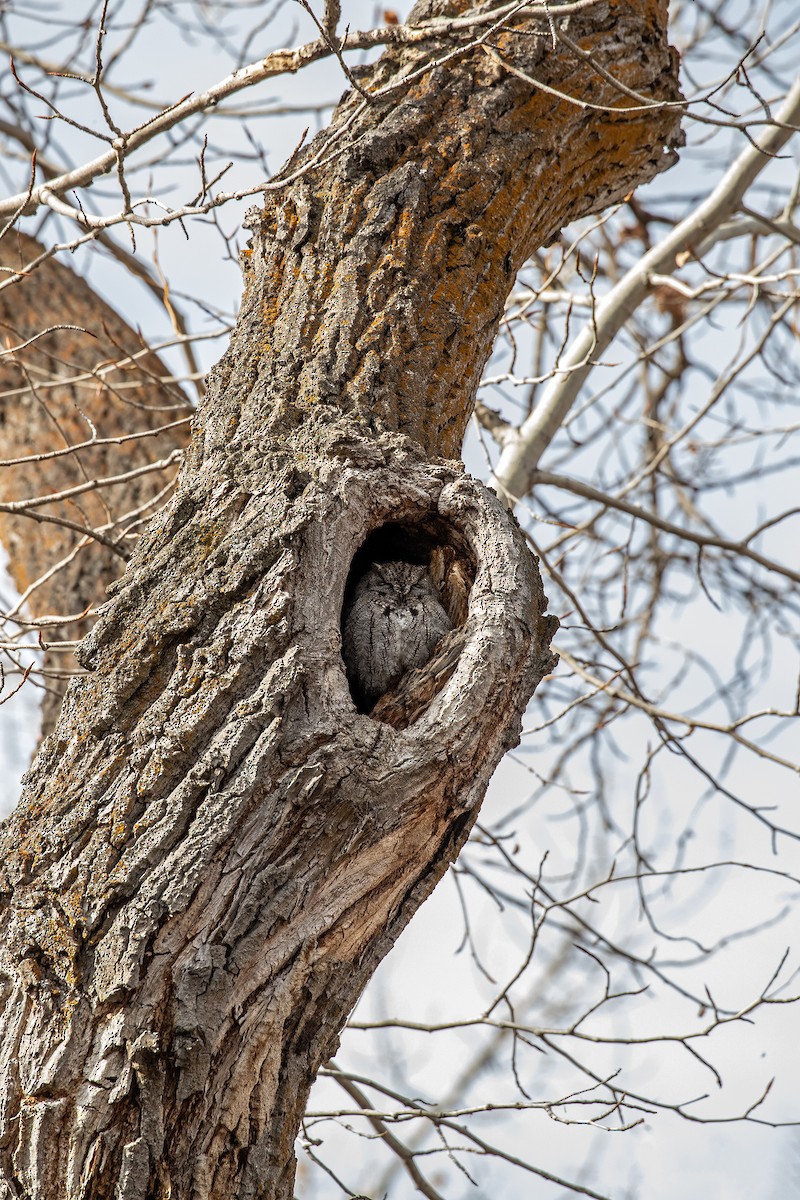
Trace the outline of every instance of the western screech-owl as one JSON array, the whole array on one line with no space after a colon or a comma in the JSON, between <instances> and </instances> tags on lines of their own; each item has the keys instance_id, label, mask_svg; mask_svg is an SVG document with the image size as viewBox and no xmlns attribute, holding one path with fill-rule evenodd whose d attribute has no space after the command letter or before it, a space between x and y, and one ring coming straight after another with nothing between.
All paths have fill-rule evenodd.
<instances>
[{"instance_id":1,"label":"western screech-owl","mask_svg":"<svg viewBox=\"0 0 800 1200\"><path fill-rule=\"evenodd\" d=\"M407 672L423 665L428 661L435 646L452 628L452 623L440 600L426 567L406 562L375 562L357 583L343 619L343 656L349 671L364 699L371 705Z\"/></svg>"}]
</instances>

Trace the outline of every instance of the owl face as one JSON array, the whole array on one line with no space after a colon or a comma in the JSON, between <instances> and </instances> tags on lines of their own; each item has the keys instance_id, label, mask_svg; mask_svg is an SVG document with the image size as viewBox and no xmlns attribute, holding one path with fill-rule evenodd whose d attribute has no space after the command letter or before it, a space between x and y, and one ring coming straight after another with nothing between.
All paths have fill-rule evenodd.
<instances>
[{"instance_id":1,"label":"owl face","mask_svg":"<svg viewBox=\"0 0 800 1200\"><path fill-rule=\"evenodd\" d=\"M409 598L417 591L421 590L427 593L430 586L427 570L424 566L403 562L386 562L384 563L375 563L373 567L376 576L391 590L392 594L399 598Z\"/></svg>"}]
</instances>

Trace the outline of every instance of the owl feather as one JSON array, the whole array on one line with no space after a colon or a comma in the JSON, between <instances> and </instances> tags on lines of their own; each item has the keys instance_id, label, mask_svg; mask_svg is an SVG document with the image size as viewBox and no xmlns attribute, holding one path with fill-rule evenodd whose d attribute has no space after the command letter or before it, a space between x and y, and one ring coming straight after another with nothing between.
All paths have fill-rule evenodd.
<instances>
[{"instance_id":1,"label":"owl feather","mask_svg":"<svg viewBox=\"0 0 800 1200\"><path fill-rule=\"evenodd\" d=\"M426 664L439 641L452 629L452 623L442 604L426 567L401 561L373 563L358 582L344 614L343 627L343 656L351 677L364 699L370 706L407 673Z\"/></svg>"}]
</instances>

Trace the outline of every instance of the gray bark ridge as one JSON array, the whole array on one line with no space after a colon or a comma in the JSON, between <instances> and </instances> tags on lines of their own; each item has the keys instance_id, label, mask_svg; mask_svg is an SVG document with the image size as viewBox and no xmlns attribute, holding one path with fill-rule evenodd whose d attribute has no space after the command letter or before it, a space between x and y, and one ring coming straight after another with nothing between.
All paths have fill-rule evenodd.
<instances>
[{"instance_id":1,"label":"gray bark ridge","mask_svg":"<svg viewBox=\"0 0 800 1200\"><path fill-rule=\"evenodd\" d=\"M374 968L461 848L496 763L519 736L521 701L556 662L547 648L553 631L536 566L510 513L458 463L428 459L402 434L365 435L352 417L338 416L302 429L309 478L296 496L296 450L256 496L202 468L145 538L79 656L91 675L72 683L58 727L29 773L24 798L3 833L2 1071L12 1084L0 1130L0 1168L32 1197L149 1196L160 1178L179 1196L291 1195L295 1129L314 1073L336 1049L338 1032ZM451 675L403 730L356 710L341 654L341 609L353 558L380 528L398 529L425 548L445 538L474 573L461 652Z\"/></svg>"}]
</instances>

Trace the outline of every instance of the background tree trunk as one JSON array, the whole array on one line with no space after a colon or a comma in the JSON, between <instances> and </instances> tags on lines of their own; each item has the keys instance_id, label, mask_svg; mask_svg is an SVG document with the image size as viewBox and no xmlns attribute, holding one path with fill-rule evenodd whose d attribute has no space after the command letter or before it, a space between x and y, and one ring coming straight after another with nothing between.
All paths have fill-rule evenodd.
<instances>
[{"instance_id":1,"label":"background tree trunk","mask_svg":"<svg viewBox=\"0 0 800 1200\"><path fill-rule=\"evenodd\" d=\"M381 98L345 97L327 130L287 168L287 185L251 216L243 303L235 334L198 412L175 499L139 541L124 576L78 655L90 674L70 685L58 725L30 770L22 802L3 830L0 1164L8 1197L291 1197L294 1175L293 1143L310 1086L369 976L463 845L494 766L518 735L521 714L534 687L555 662L548 649L552 630L534 561L501 503L454 463L514 273L533 248L553 240L562 224L617 200L672 161L680 110L632 100L630 89L656 100L677 98L676 63L665 41L666 5L644 0L634 5L598 4L570 18L569 35L581 52L550 42L546 20L520 14L503 32L435 66L454 46L439 39L389 52L359 83ZM442 546L472 588L453 675L389 722L356 710L341 655L340 614L352 572L374 555L428 558ZM419 4L415 20L465 6Z\"/></svg>"},{"instance_id":2,"label":"background tree trunk","mask_svg":"<svg viewBox=\"0 0 800 1200\"><path fill-rule=\"evenodd\" d=\"M35 619L61 613L61 622L43 630L45 643L81 639L92 625L85 611L102 600L106 586L117 577L141 525L177 474L179 456L187 441L190 406L180 387L169 382L169 371L132 328L68 267L52 258L39 264L46 251L35 240L13 230L0 243L0 268L4 281L19 276L15 283L0 290L0 328L6 353L0 358L0 499L0 537L8 553L10 575ZM68 680L77 669L71 654L52 652L45 655L46 678L42 706L43 733L52 731ZM66 493L62 499L31 505L31 499ZM96 489L94 481L118 478L115 484ZM65 454L66 447L83 444L81 451ZM80 529L100 530L101 541Z\"/></svg>"}]
</instances>

